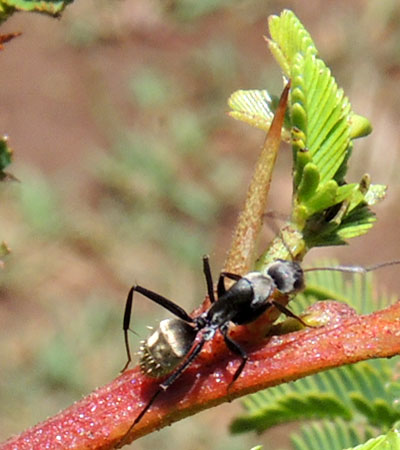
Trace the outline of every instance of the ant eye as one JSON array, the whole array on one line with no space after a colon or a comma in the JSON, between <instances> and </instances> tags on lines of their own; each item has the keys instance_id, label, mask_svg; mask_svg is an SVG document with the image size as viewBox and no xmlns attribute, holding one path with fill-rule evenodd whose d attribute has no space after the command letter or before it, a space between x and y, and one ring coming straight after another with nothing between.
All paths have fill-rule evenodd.
<instances>
[{"instance_id":1,"label":"ant eye","mask_svg":"<svg viewBox=\"0 0 400 450\"><path fill-rule=\"evenodd\" d=\"M277 290L284 294L293 294L303 289L304 285L304 278L303 271L298 263L289 261L279 260L269 266L267 270L268 275L272 278L276 286Z\"/></svg>"}]
</instances>

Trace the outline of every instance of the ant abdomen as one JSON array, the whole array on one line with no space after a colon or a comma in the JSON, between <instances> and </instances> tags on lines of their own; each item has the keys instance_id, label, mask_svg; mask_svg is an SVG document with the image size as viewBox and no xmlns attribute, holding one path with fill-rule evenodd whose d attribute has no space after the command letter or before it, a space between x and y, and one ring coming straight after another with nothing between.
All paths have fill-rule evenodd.
<instances>
[{"instance_id":1,"label":"ant abdomen","mask_svg":"<svg viewBox=\"0 0 400 450\"><path fill-rule=\"evenodd\" d=\"M192 325L177 318L164 319L159 323L158 328L145 340L141 342L139 354L140 356L139 362L142 372L148 376L158 378L170 373L178 366L187 355L191 348L195 339L197 332Z\"/></svg>"}]
</instances>

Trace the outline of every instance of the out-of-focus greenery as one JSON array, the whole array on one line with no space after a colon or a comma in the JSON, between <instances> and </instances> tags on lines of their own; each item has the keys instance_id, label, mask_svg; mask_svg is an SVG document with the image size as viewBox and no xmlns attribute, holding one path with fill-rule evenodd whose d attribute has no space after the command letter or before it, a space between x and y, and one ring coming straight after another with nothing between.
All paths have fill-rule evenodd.
<instances>
[{"instance_id":1,"label":"out-of-focus greenery","mask_svg":"<svg viewBox=\"0 0 400 450\"><path fill-rule=\"evenodd\" d=\"M34 35L28 17L19 28L35 45L28 50L21 38L21 65L28 52L34 59L45 41L57 46L51 57L61 62L73 57L75 64L68 66L72 85L75 77L83 79L90 104L91 117L85 117L89 134L90 124L98 126L96 144L66 149L74 163L55 170L29 154L31 148L18 148L10 135L17 161L12 171L22 182L5 184L0 193L1 239L5 239L13 251L1 273L0 308L0 440L53 414L118 374L125 361L121 324L125 297L131 284L138 282L171 298L190 310L202 300L205 290L201 269L201 255L209 252L215 274L220 269L253 165L264 136L226 118L226 100L234 90L242 88L266 88L278 94L282 85L277 68L269 65L270 57L261 36L266 30L266 16L291 6L319 43L321 52L358 111L369 116L378 135L390 125L400 93L395 89L399 65L399 8L396 2L365 2L310 5L278 1L267 4L253 0L246 1L194 2L189 0L117 2L95 0L71 4L58 24L60 31L59 41ZM135 443L135 448L211 448L247 448L262 441L265 448L285 447L287 432L278 431L264 438L250 436L235 438L220 430L232 420L232 405L209 411ZM392 184L392 192L399 188L387 172L389 166L397 174L396 141L390 133L378 156L371 156L371 148L355 149L353 158L371 159L382 183ZM147 335L146 325L153 325L166 314L139 297L134 306L133 328L142 336ZM270 201L273 209L290 197L290 167L282 165L273 178L277 191ZM68 110L71 102L80 102L78 95L69 100L69 90L57 89ZM358 62L366 67L356 74L369 79L354 79L349 68ZM80 117L72 124L65 120L65 135L77 132ZM11 87L3 83L0 95L12 95ZM51 128L38 129L43 138L56 132ZM384 146L386 169L378 170ZM43 62L41 85L46 87L46 66ZM386 125L378 124L373 115L387 118ZM9 44L5 52L18 51ZM20 121L21 135L27 127ZM24 99L24 108L34 97ZM62 142L63 134L52 137Z\"/></svg>"},{"instance_id":2,"label":"out-of-focus greenery","mask_svg":"<svg viewBox=\"0 0 400 450\"><path fill-rule=\"evenodd\" d=\"M44 1L38 0L0 0L0 22L7 20L11 15L17 12L24 12L28 11L39 12L44 14L48 14L54 16L58 16L68 4L74 0L48 0Z\"/></svg>"}]
</instances>

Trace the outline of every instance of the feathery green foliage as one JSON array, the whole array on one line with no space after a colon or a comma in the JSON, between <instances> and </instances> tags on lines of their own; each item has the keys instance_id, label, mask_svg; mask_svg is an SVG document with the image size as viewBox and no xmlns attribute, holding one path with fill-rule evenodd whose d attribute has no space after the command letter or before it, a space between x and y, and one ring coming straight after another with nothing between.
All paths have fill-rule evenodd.
<instances>
[{"instance_id":1,"label":"feathery green foliage","mask_svg":"<svg viewBox=\"0 0 400 450\"><path fill-rule=\"evenodd\" d=\"M228 100L228 104L232 111L228 114L232 117L247 123L252 126L263 130L268 131L272 121L279 100L278 96L270 95L267 90L240 90L232 93ZM282 132L282 140L289 143L291 142L290 121L287 115Z\"/></svg>"},{"instance_id":2,"label":"feathery green foliage","mask_svg":"<svg viewBox=\"0 0 400 450\"><path fill-rule=\"evenodd\" d=\"M297 450L338 450L353 447L382 432L386 432L396 422L400 420L400 408L396 400L400 391L400 383L395 380L396 360L379 359L342 367L313 375L289 384L285 384L248 396L243 402L246 414L234 420L231 425L231 431L235 433L250 431L260 432L278 424L296 421L313 420L302 428L301 433L292 435L293 448ZM291 304L294 310L300 311L317 300L334 294L334 298L351 304L357 311L365 313L371 312L379 302L381 307L388 306L393 300L373 292L373 276L356 276L352 282L347 282L341 272L309 272L307 289ZM398 448L384 446L398 437L395 430L372 441L386 448Z\"/></svg>"},{"instance_id":3,"label":"feathery green foliage","mask_svg":"<svg viewBox=\"0 0 400 450\"><path fill-rule=\"evenodd\" d=\"M394 395L399 385L394 379L395 360L375 360L335 369L282 385L248 396L243 402L248 414L236 419L231 426L232 432L241 432L251 430L260 432L280 423L291 421L327 418L332 419L341 418L348 421L359 421L360 416L364 416L364 422L384 430L391 426L396 420L400 420L400 410L394 402ZM310 272L306 290L292 303L294 311L301 311L321 297L326 298L332 297L350 304L359 312L367 313L376 308L378 297L382 306L390 304L391 299L373 294L371 273L366 278L359 276L351 283L345 281L342 272Z\"/></svg>"},{"instance_id":4,"label":"feathery green foliage","mask_svg":"<svg viewBox=\"0 0 400 450\"><path fill-rule=\"evenodd\" d=\"M332 421L325 420L302 428L300 433L293 434L291 438L294 450L308 450L312 449L319 450L384 450L397 450L400 446L400 434L398 428L398 424L395 424L390 431L385 434L375 437L376 430L370 428L360 431L359 427L347 423L340 419ZM261 450L263 446L257 446L251 450ZM358 445L359 442L367 440L365 443Z\"/></svg>"},{"instance_id":5,"label":"feathery green foliage","mask_svg":"<svg viewBox=\"0 0 400 450\"><path fill-rule=\"evenodd\" d=\"M285 77L292 81L287 116L282 131L283 139L291 143L293 154L293 192L291 218L282 228L269 250L262 255L256 266L261 271L276 257L301 259L311 247L344 244L346 240L366 233L376 220L370 207L385 197L386 186L371 184L369 175L365 174L359 182L347 183L345 178L355 139L369 134L372 130L368 120L354 113L349 101L337 84L329 69L319 57L315 44L293 12L287 10L269 19L270 38L268 44ZM246 398L243 404L248 413L232 421L231 430L236 433L252 430L259 432L281 423L309 420L313 421L303 428L301 434L293 437L294 448L312 450L337 450L354 446L382 432L386 432L400 417L400 410L395 400L400 389L400 385L394 381L394 361L375 360L342 367L269 389ZM351 283L346 282L342 272L312 272L307 275L307 287L291 305L297 314L317 300L332 299L348 303L360 313L367 313L390 303L391 299L378 297L373 293L371 276L357 278ZM231 116L258 128L269 129L276 105L275 98L266 91L241 91L234 92L230 98Z\"/></svg>"},{"instance_id":6,"label":"feathery green foliage","mask_svg":"<svg viewBox=\"0 0 400 450\"><path fill-rule=\"evenodd\" d=\"M67 5L68 4L73 2L73 0L39 0L35 1L29 0L0 0L0 23L6 21L14 12L21 11L26 11L39 12L55 16L58 16ZM0 181L16 180L14 176L4 171L5 168L11 163L12 157L12 151L8 145L8 139L5 135L0 138ZM3 263L2 258L7 255L10 251L6 243L4 241L0 243L0 268ZM14 34L18 35L19 33Z\"/></svg>"},{"instance_id":7,"label":"feathery green foliage","mask_svg":"<svg viewBox=\"0 0 400 450\"><path fill-rule=\"evenodd\" d=\"M314 423L308 426L302 427L300 434L294 434L291 438L294 450L308 450L312 449L327 450L340 450L355 446L359 443L376 435L376 431L371 428L362 431L356 426L339 419L332 421L325 420L319 423Z\"/></svg>"},{"instance_id":8,"label":"feathery green foliage","mask_svg":"<svg viewBox=\"0 0 400 450\"><path fill-rule=\"evenodd\" d=\"M391 449L396 450L400 448L400 439L399 424L395 424L391 430L387 433L371 439L366 442L355 447L346 449L347 450L380 450Z\"/></svg>"},{"instance_id":9,"label":"feathery green foliage","mask_svg":"<svg viewBox=\"0 0 400 450\"><path fill-rule=\"evenodd\" d=\"M7 173L4 169L11 164L12 158L12 149L8 145L8 137L4 136L0 138L0 181L6 181L15 179L11 174ZM4 241L0 243L0 268L3 263L2 258L7 255L10 251L6 243Z\"/></svg>"},{"instance_id":10,"label":"feathery green foliage","mask_svg":"<svg viewBox=\"0 0 400 450\"><path fill-rule=\"evenodd\" d=\"M26 11L39 12L55 16L59 15L62 11L68 4L73 2L73 0L45 0L47 1L39 0L34 1L28 0L0 0L0 23L5 20L11 15L15 12L20 11Z\"/></svg>"},{"instance_id":11,"label":"feathery green foliage","mask_svg":"<svg viewBox=\"0 0 400 450\"><path fill-rule=\"evenodd\" d=\"M310 426L303 427L300 434L293 435L292 440L294 450L322 449L327 450L386 450L390 449L397 450L400 446L400 436L398 428L398 424L396 424L385 434L375 437L371 437L376 435L376 430L370 428L360 432L359 427L346 423L341 420L336 420L332 422L324 421L320 423L315 423ZM358 443L367 440L365 443L358 445Z\"/></svg>"},{"instance_id":12,"label":"feathery green foliage","mask_svg":"<svg viewBox=\"0 0 400 450\"><path fill-rule=\"evenodd\" d=\"M6 179L7 175L4 171L5 168L10 164L11 164L12 158L12 151L10 147L8 145L8 138L4 135L0 140L0 180Z\"/></svg>"},{"instance_id":13,"label":"feathery green foliage","mask_svg":"<svg viewBox=\"0 0 400 450\"><path fill-rule=\"evenodd\" d=\"M291 308L299 314L306 308L316 301L328 299L339 301L349 304L356 310L358 314L368 314L378 309L382 309L394 303L396 299L394 296L387 297L374 293L374 278L372 273L365 274L345 275L341 272L328 270L318 271L306 272L306 286L304 291L296 296L295 301L291 303ZM337 267L337 261L333 260L322 260L318 266L323 268L332 267Z\"/></svg>"},{"instance_id":14,"label":"feathery green foliage","mask_svg":"<svg viewBox=\"0 0 400 450\"><path fill-rule=\"evenodd\" d=\"M291 80L291 93L286 121L282 131L284 140L292 143L294 171L292 209L290 222L283 227L299 234L294 240L285 235L285 243L290 242L290 256L282 247L280 256L300 258L311 247L344 244L347 239L365 234L372 226L376 218L369 207L382 199L385 193L385 186L371 184L367 174L359 182L346 184L345 177L353 146L352 140L368 134L371 130L369 121L353 112L349 101L337 84L329 69L319 57L316 47L310 36L293 12L286 10L279 16L272 16L269 20L269 29L271 37L268 41L269 47L285 76ZM276 106L276 98L264 90L241 91L230 95L231 116L259 128L268 129ZM262 270L278 253L267 251L258 261L258 268Z\"/></svg>"}]
</instances>

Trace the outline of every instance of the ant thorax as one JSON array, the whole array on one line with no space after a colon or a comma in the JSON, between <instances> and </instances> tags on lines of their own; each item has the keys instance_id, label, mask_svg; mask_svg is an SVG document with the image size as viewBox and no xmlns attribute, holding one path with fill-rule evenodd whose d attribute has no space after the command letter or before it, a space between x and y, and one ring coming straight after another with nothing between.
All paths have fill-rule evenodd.
<instances>
[{"instance_id":1,"label":"ant thorax","mask_svg":"<svg viewBox=\"0 0 400 450\"><path fill-rule=\"evenodd\" d=\"M142 372L148 376L157 378L167 374L174 370L177 366L188 353L192 345L197 332L193 326L179 319L173 318L161 320L156 330L146 339L142 341L139 353L140 357L139 362Z\"/></svg>"},{"instance_id":2,"label":"ant thorax","mask_svg":"<svg viewBox=\"0 0 400 450\"><path fill-rule=\"evenodd\" d=\"M252 289L252 299L251 303L254 305L265 303L265 300L271 296L276 286L274 281L269 275L265 275L259 272L250 272L242 278L248 281Z\"/></svg>"}]
</instances>

